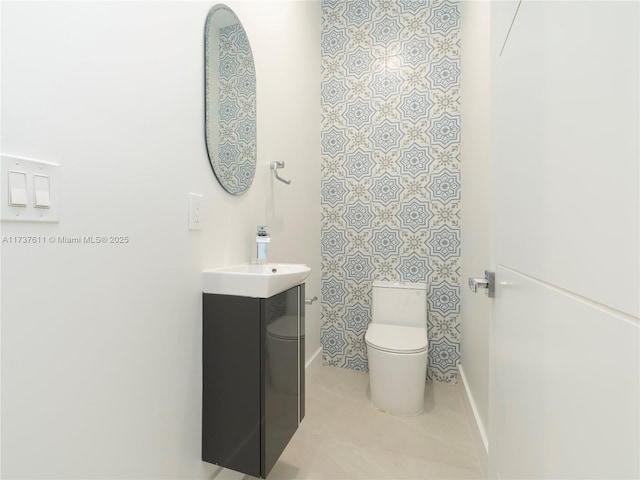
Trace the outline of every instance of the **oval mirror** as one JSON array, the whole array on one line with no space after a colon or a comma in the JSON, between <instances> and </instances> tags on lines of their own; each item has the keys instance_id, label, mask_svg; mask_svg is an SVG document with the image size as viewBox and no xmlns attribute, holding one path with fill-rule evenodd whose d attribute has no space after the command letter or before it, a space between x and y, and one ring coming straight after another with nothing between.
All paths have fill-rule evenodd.
<instances>
[{"instance_id":1,"label":"oval mirror","mask_svg":"<svg viewBox=\"0 0 640 480\"><path fill-rule=\"evenodd\" d=\"M220 4L213 7L208 14L205 27L205 131L207 151L212 169L222 187L231 194L240 195L250 187L255 174L257 150L256 133L256 83L255 68L251 48L245 31L236 15L229 7Z\"/></svg>"}]
</instances>

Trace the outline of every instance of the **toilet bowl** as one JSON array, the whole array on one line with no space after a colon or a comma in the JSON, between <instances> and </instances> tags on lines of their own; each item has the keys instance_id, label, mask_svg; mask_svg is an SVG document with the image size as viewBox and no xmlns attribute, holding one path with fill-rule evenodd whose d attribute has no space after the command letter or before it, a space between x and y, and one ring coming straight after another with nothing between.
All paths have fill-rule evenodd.
<instances>
[{"instance_id":1,"label":"toilet bowl","mask_svg":"<svg viewBox=\"0 0 640 480\"><path fill-rule=\"evenodd\" d=\"M365 336L369 366L371 403L377 408L393 415L404 416L418 415L423 411L428 348L426 301L426 284L390 282L374 282L373 289L372 320Z\"/></svg>"},{"instance_id":2,"label":"toilet bowl","mask_svg":"<svg viewBox=\"0 0 640 480\"><path fill-rule=\"evenodd\" d=\"M423 410L428 346L426 328L398 326L394 325L372 324L366 333L366 339L369 367L371 401L375 407L393 415L407 416L420 414Z\"/></svg>"}]
</instances>

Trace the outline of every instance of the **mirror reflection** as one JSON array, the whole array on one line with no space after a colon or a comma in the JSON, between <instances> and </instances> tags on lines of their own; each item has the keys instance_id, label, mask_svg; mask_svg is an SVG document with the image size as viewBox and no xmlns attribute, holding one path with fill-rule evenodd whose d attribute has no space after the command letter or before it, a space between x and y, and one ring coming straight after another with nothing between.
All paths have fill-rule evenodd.
<instances>
[{"instance_id":1,"label":"mirror reflection","mask_svg":"<svg viewBox=\"0 0 640 480\"><path fill-rule=\"evenodd\" d=\"M256 165L256 81L255 68L251 48L245 31L236 15L226 5L216 5L209 12L205 27L205 134L209 160L217 179L224 189L234 195L242 194L250 187L254 177Z\"/></svg>"}]
</instances>

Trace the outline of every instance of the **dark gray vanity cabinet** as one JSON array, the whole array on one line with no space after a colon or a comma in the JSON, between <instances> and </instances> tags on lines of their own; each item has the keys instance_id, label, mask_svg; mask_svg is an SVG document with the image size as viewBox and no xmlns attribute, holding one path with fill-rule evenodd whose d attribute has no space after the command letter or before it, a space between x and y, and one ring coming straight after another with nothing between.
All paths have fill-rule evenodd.
<instances>
[{"instance_id":1,"label":"dark gray vanity cabinet","mask_svg":"<svg viewBox=\"0 0 640 480\"><path fill-rule=\"evenodd\" d=\"M255 298L227 295L203 294L203 400L202 423L202 460L257 477L266 478L296 430L304 415L304 284L268 298Z\"/></svg>"}]
</instances>

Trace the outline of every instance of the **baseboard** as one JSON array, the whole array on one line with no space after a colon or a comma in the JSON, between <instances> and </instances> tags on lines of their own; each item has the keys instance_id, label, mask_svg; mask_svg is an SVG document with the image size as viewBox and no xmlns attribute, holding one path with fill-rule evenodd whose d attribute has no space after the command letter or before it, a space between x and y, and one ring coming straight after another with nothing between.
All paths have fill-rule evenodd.
<instances>
[{"instance_id":1,"label":"baseboard","mask_svg":"<svg viewBox=\"0 0 640 480\"><path fill-rule=\"evenodd\" d=\"M488 474L488 438L486 429L478 413L478 409L468 384L466 376L463 367L460 363L458 366L460 383L458 382L460 393L464 403L468 418L473 421L469 421L479 460L485 479Z\"/></svg>"},{"instance_id":2,"label":"baseboard","mask_svg":"<svg viewBox=\"0 0 640 480\"><path fill-rule=\"evenodd\" d=\"M306 379L312 381L314 376L319 372L322 367L322 347L319 347L313 356L306 362L305 367L305 375Z\"/></svg>"}]
</instances>

